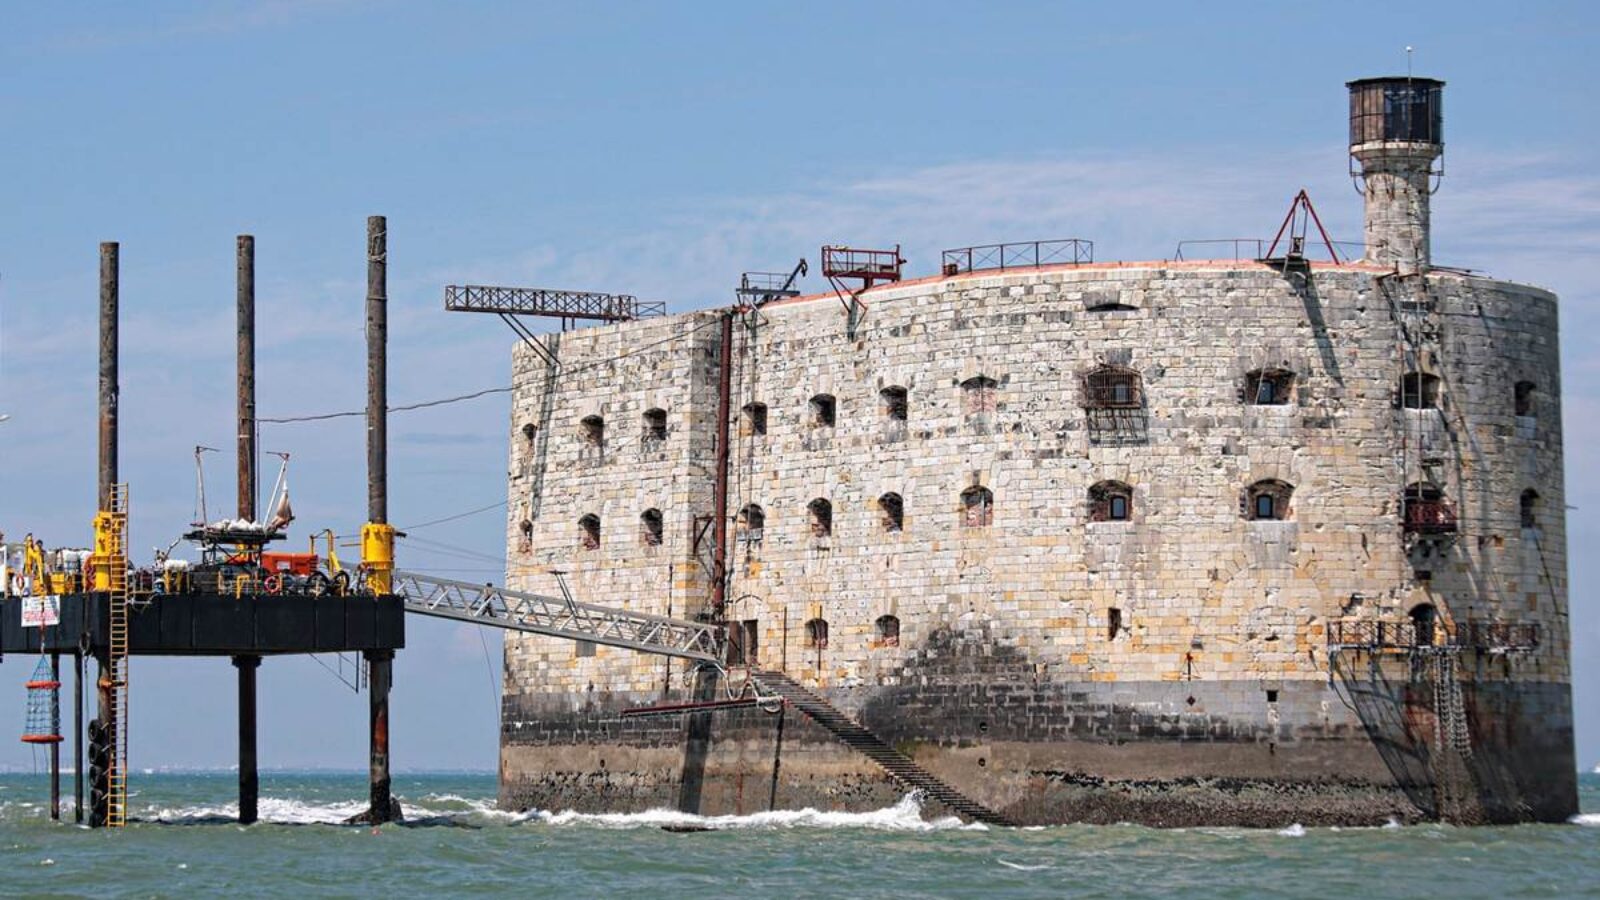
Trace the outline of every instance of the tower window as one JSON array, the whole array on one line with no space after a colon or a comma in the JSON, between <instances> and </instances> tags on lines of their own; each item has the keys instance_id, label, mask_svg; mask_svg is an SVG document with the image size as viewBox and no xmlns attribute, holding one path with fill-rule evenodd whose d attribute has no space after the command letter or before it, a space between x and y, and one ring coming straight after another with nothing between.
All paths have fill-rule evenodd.
<instances>
[{"instance_id":1,"label":"tower window","mask_svg":"<svg viewBox=\"0 0 1600 900\"><path fill-rule=\"evenodd\" d=\"M1102 481L1091 487L1089 491L1090 521L1096 522L1117 521L1125 521L1131 518L1132 489L1126 484L1115 481Z\"/></svg>"},{"instance_id":2,"label":"tower window","mask_svg":"<svg viewBox=\"0 0 1600 900\"><path fill-rule=\"evenodd\" d=\"M1437 609L1431 603L1423 603L1412 608L1409 614L1413 629L1413 641L1416 646L1432 646L1436 642L1438 627L1438 620Z\"/></svg>"},{"instance_id":3,"label":"tower window","mask_svg":"<svg viewBox=\"0 0 1600 900\"><path fill-rule=\"evenodd\" d=\"M900 620L894 615L882 615L875 620L875 631L879 645L885 647L898 647L900 640Z\"/></svg>"},{"instance_id":4,"label":"tower window","mask_svg":"<svg viewBox=\"0 0 1600 900\"><path fill-rule=\"evenodd\" d=\"M747 543L758 543L762 540L764 529L764 512L758 504L748 504L739 514L737 522L737 535L740 540Z\"/></svg>"},{"instance_id":5,"label":"tower window","mask_svg":"<svg viewBox=\"0 0 1600 900\"><path fill-rule=\"evenodd\" d=\"M905 438L908 418L908 395L905 387L889 386L879 391L880 405L884 426L884 439L891 441L903 440Z\"/></svg>"},{"instance_id":6,"label":"tower window","mask_svg":"<svg viewBox=\"0 0 1600 900\"><path fill-rule=\"evenodd\" d=\"M828 648L829 632L829 626L827 620L820 618L815 618L805 622L805 648L821 650Z\"/></svg>"},{"instance_id":7,"label":"tower window","mask_svg":"<svg viewBox=\"0 0 1600 900\"><path fill-rule=\"evenodd\" d=\"M812 535L819 538L830 536L833 532L833 518L831 502L824 498L817 498L808 503L808 510L810 517L810 527Z\"/></svg>"},{"instance_id":8,"label":"tower window","mask_svg":"<svg viewBox=\"0 0 1600 900\"><path fill-rule=\"evenodd\" d=\"M646 411L643 415L642 426L642 438L646 447L657 447L664 443L667 437L667 414L665 410L657 408L653 408Z\"/></svg>"},{"instance_id":9,"label":"tower window","mask_svg":"<svg viewBox=\"0 0 1600 900\"><path fill-rule=\"evenodd\" d=\"M1115 640L1122 629L1122 612L1120 608L1108 608L1107 623L1107 640Z\"/></svg>"},{"instance_id":10,"label":"tower window","mask_svg":"<svg viewBox=\"0 0 1600 900\"><path fill-rule=\"evenodd\" d=\"M767 432L767 405L757 402L752 402L743 407L741 422L741 433L745 436L765 436Z\"/></svg>"},{"instance_id":11,"label":"tower window","mask_svg":"<svg viewBox=\"0 0 1600 900\"><path fill-rule=\"evenodd\" d=\"M598 515L588 514L579 519L579 543L582 550L594 550L599 548L601 543L601 521Z\"/></svg>"},{"instance_id":12,"label":"tower window","mask_svg":"<svg viewBox=\"0 0 1600 900\"><path fill-rule=\"evenodd\" d=\"M526 443L530 446L532 446L538 434L538 426L530 422L522 425L520 431Z\"/></svg>"},{"instance_id":13,"label":"tower window","mask_svg":"<svg viewBox=\"0 0 1600 900\"><path fill-rule=\"evenodd\" d=\"M1409 533L1430 535L1453 534L1457 529L1457 519L1455 511L1440 488L1431 484L1415 483L1406 487L1402 495L1403 529Z\"/></svg>"},{"instance_id":14,"label":"tower window","mask_svg":"<svg viewBox=\"0 0 1600 900\"><path fill-rule=\"evenodd\" d=\"M1438 409L1440 380L1436 375L1413 371L1405 374L1402 378L1400 388L1401 405L1407 409Z\"/></svg>"},{"instance_id":15,"label":"tower window","mask_svg":"<svg viewBox=\"0 0 1600 900\"><path fill-rule=\"evenodd\" d=\"M1293 486L1275 479L1266 479L1252 484L1246 489L1243 501L1245 519L1254 520L1282 520L1289 518L1290 502L1293 491Z\"/></svg>"},{"instance_id":16,"label":"tower window","mask_svg":"<svg viewBox=\"0 0 1600 900\"><path fill-rule=\"evenodd\" d=\"M597 415L592 415L580 420L580 438L584 450L593 454L603 453L605 442L605 428L604 419Z\"/></svg>"},{"instance_id":17,"label":"tower window","mask_svg":"<svg viewBox=\"0 0 1600 900\"><path fill-rule=\"evenodd\" d=\"M1516 416L1533 416L1536 385L1530 381L1518 381L1514 387L1514 410Z\"/></svg>"},{"instance_id":18,"label":"tower window","mask_svg":"<svg viewBox=\"0 0 1600 900\"><path fill-rule=\"evenodd\" d=\"M973 486L962 492L961 497L963 512L963 526L967 528L978 528L991 526L993 510L993 496L990 490L981 486Z\"/></svg>"},{"instance_id":19,"label":"tower window","mask_svg":"<svg viewBox=\"0 0 1600 900\"><path fill-rule=\"evenodd\" d=\"M815 428L832 428L836 426L837 405L835 396L825 394L818 394L809 400L810 424Z\"/></svg>"},{"instance_id":20,"label":"tower window","mask_svg":"<svg viewBox=\"0 0 1600 900\"><path fill-rule=\"evenodd\" d=\"M664 522L661 510L653 508L641 513L640 522L640 539L641 545L648 547L660 546L663 542Z\"/></svg>"},{"instance_id":21,"label":"tower window","mask_svg":"<svg viewBox=\"0 0 1600 900\"><path fill-rule=\"evenodd\" d=\"M992 378L982 375L978 375L961 382L963 415L973 424L986 425L996 409L998 383Z\"/></svg>"},{"instance_id":22,"label":"tower window","mask_svg":"<svg viewBox=\"0 0 1600 900\"><path fill-rule=\"evenodd\" d=\"M1142 380L1138 371L1124 366L1103 365L1084 375L1084 406L1090 409L1139 409L1142 405Z\"/></svg>"},{"instance_id":23,"label":"tower window","mask_svg":"<svg viewBox=\"0 0 1600 900\"><path fill-rule=\"evenodd\" d=\"M891 492L883 495L879 498L878 502L883 530L888 533L897 533L903 530L903 501L901 495Z\"/></svg>"},{"instance_id":24,"label":"tower window","mask_svg":"<svg viewBox=\"0 0 1600 900\"><path fill-rule=\"evenodd\" d=\"M1520 522L1522 528L1536 528L1538 524L1538 510L1540 498L1538 492L1530 488L1523 491L1520 497Z\"/></svg>"},{"instance_id":25,"label":"tower window","mask_svg":"<svg viewBox=\"0 0 1600 900\"><path fill-rule=\"evenodd\" d=\"M1294 373L1288 370L1268 368L1254 371L1247 374L1245 381L1245 402L1251 405L1286 405L1290 403L1295 379Z\"/></svg>"}]
</instances>

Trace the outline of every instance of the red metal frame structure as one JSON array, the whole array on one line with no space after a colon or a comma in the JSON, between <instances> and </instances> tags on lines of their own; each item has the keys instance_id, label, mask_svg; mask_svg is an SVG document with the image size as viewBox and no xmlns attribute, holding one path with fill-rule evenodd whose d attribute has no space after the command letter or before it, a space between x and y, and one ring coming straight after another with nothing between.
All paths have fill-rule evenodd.
<instances>
[{"instance_id":1,"label":"red metal frame structure","mask_svg":"<svg viewBox=\"0 0 1600 900\"><path fill-rule=\"evenodd\" d=\"M869 289L876 281L895 282L901 280L904 260L900 255L900 245L896 245L893 250L873 250L830 245L821 247L821 262L823 275L831 281L837 279L853 279L862 281L861 290Z\"/></svg>"},{"instance_id":2,"label":"red metal frame structure","mask_svg":"<svg viewBox=\"0 0 1600 900\"><path fill-rule=\"evenodd\" d=\"M1341 261L1332 241L1315 211L1307 191L1301 188L1292 202L1290 209L1263 259L1274 259L1279 244L1287 232L1291 238L1287 256L1292 257L1298 256L1303 258L1305 239L1309 224L1314 224L1333 262L1338 265Z\"/></svg>"}]
</instances>

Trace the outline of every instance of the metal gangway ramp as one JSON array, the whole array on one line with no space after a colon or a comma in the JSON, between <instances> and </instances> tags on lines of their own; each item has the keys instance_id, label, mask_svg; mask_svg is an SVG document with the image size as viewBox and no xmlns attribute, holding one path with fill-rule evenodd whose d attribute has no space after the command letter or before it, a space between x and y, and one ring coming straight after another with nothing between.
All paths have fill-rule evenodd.
<instances>
[{"instance_id":1,"label":"metal gangway ramp","mask_svg":"<svg viewBox=\"0 0 1600 900\"><path fill-rule=\"evenodd\" d=\"M393 572L393 592L402 597L407 612L469 622L480 625L509 629L715 664L720 663L722 628L716 625L576 602L561 580L563 596L555 597L401 571Z\"/></svg>"}]
</instances>

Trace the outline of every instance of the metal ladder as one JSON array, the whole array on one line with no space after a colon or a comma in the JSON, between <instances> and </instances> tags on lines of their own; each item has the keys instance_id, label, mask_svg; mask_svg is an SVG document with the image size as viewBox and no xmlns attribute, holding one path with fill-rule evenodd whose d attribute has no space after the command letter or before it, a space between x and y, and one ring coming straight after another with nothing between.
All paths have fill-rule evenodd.
<instances>
[{"instance_id":1,"label":"metal ladder","mask_svg":"<svg viewBox=\"0 0 1600 900\"><path fill-rule=\"evenodd\" d=\"M129 652L127 526L128 522L128 492L126 484L117 484L112 490L106 566L109 580L108 677L111 697L111 735L110 758L107 773L108 789L106 826L124 827L127 819L128 685L128 656Z\"/></svg>"}]
</instances>

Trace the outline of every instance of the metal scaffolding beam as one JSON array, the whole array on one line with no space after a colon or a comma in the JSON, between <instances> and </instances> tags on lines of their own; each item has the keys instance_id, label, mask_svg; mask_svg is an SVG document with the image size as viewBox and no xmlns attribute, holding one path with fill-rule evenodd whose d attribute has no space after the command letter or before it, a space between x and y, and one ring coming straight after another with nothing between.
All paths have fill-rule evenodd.
<instances>
[{"instance_id":1,"label":"metal scaffolding beam","mask_svg":"<svg viewBox=\"0 0 1600 900\"><path fill-rule=\"evenodd\" d=\"M554 597L400 571L393 573L393 591L402 597L408 612L470 622L481 625L516 630L704 662L719 663L723 638L720 626L574 602L570 596Z\"/></svg>"},{"instance_id":2,"label":"metal scaffolding beam","mask_svg":"<svg viewBox=\"0 0 1600 900\"><path fill-rule=\"evenodd\" d=\"M445 288L445 306L447 311L475 312L508 315L537 315L572 320L586 320L617 322L666 314L665 304L658 302L641 302L636 296L590 292L495 286L451 285Z\"/></svg>"}]
</instances>

